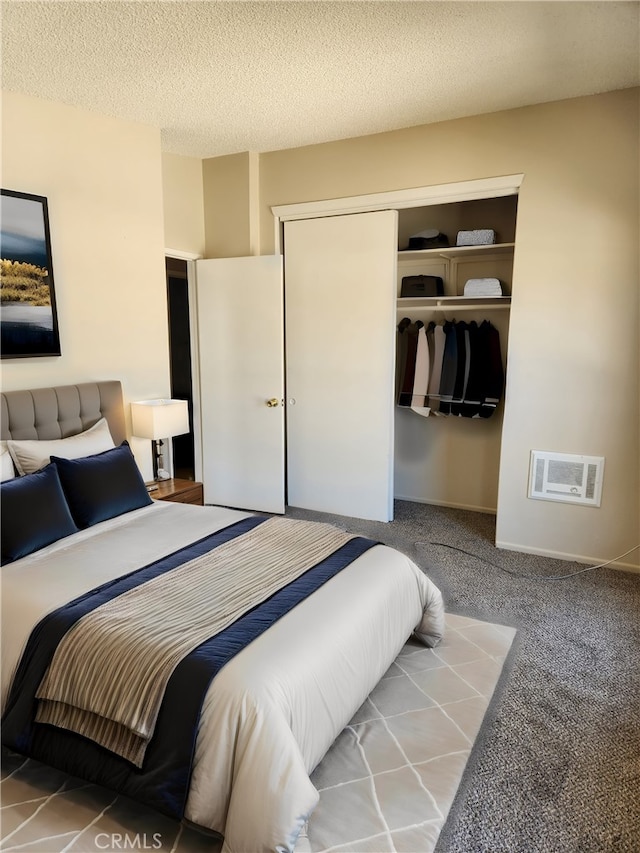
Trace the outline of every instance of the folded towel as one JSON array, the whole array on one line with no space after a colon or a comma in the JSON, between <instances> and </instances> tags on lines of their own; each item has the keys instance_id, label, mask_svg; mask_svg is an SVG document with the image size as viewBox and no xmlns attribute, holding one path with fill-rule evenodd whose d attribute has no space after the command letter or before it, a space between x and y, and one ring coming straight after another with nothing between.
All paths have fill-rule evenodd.
<instances>
[{"instance_id":1,"label":"folded towel","mask_svg":"<svg viewBox=\"0 0 640 853\"><path fill-rule=\"evenodd\" d=\"M497 297L502 296L502 287L500 281L496 278L476 278L467 280L464 287L464 296L471 296Z\"/></svg>"}]
</instances>

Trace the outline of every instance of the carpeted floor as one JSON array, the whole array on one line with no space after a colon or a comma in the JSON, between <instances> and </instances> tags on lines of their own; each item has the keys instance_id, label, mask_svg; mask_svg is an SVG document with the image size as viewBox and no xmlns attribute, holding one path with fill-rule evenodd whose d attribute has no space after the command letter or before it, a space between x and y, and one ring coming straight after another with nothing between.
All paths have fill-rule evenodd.
<instances>
[{"instance_id":1,"label":"carpeted floor","mask_svg":"<svg viewBox=\"0 0 640 853\"><path fill-rule=\"evenodd\" d=\"M640 850L640 574L600 568L557 581L548 578L583 570L585 565L495 549L494 516L397 501L395 522L388 525L335 518L336 522L401 548L425 569L442 590L448 611L517 627L519 632L495 704L486 718L436 849L437 853L636 853ZM540 580L511 575L478 559L433 542L459 547L515 573L544 576ZM300 517L315 516L298 510Z\"/></svg>"}]
</instances>

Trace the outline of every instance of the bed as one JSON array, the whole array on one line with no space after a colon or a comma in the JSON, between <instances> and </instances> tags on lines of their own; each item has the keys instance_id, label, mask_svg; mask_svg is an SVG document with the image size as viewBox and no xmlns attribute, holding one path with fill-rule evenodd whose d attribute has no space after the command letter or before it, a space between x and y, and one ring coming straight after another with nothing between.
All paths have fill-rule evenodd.
<instances>
[{"instance_id":1,"label":"bed","mask_svg":"<svg viewBox=\"0 0 640 853\"><path fill-rule=\"evenodd\" d=\"M127 444L120 383L111 381L1 394L3 473L8 452L18 470L1 484L10 520L15 494L37 509L39 490L60 487L74 528L58 518L56 532L35 530L35 549L3 524L2 609L2 739L5 747L119 791L166 814L222 836L224 853L292 850L319 797L308 777L412 634L431 647L442 638L444 616L441 594L425 574L401 552L328 525L267 517L219 507L202 507L149 500ZM150 635L158 635L169 660L155 668ZM126 710L110 705L119 688Z\"/></svg>"}]
</instances>

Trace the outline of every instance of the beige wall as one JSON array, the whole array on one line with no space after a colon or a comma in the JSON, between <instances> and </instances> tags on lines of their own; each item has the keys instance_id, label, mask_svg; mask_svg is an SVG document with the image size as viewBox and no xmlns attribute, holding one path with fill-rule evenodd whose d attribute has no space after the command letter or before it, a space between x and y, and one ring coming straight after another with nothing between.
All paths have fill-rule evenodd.
<instances>
[{"instance_id":1,"label":"beige wall","mask_svg":"<svg viewBox=\"0 0 640 853\"><path fill-rule=\"evenodd\" d=\"M638 90L627 90L268 154L260 157L261 252L272 253L275 242L270 206L521 173L525 176L520 196L509 345L509 368L499 490L497 539L502 546L592 560L609 559L637 544L640 521L639 495L638 308L639 257ZM601 509L527 499L529 454L532 449L604 456L606 460ZM204 191L207 211L225 211L228 199ZM638 566L637 552L621 562Z\"/></svg>"},{"instance_id":2,"label":"beige wall","mask_svg":"<svg viewBox=\"0 0 640 853\"><path fill-rule=\"evenodd\" d=\"M62 357L6 360L2 361L2 386L7 390L102 379L121 379L126 400L169 395L169 379L160 140L158 130L26 96L4 92L2 124L2 187L45 196L48 200L54 274L62 353ZM150 459L146 443L132 442L146 475Z\"/></svg>"},{"instance_id":3,"label":"beige wall","mask_svg":"<svg viewBox=\"0 0 640 853\"><path fill-rule=\"evenodd\" d=\"M203 160L203 169L205 204L205 257L209 258L245 256L251 254L251 217L252 159L248 152L241 154Z\"/></svg>"},{"instance_id":4,"label":"beige wall","mask_svg":"<svg viewBox=\"0 0 640 853\"><path fill-rule=\"evenodd\" d=\"M205 248L203 175L203 160L167 153L162 153L162 174L165 248L194 255L204 256Z\"/></svg>"}]
</instances>

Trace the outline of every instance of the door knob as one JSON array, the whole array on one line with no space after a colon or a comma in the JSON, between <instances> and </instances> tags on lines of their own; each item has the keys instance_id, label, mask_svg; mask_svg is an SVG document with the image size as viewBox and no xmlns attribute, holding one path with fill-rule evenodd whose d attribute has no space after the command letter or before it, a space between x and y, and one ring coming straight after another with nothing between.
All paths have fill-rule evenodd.
<instances>
[{"instance_id":1,"label":"door knob","mask_svg":"<svg viewBox=\"0 0 640 853\"><path fill-rule=\"evenodd\" d=\"M272 398L266 401L266 406L269 407L277 407L279 404L279 400L276 398Z\"/></svg>"}]
</instances>

